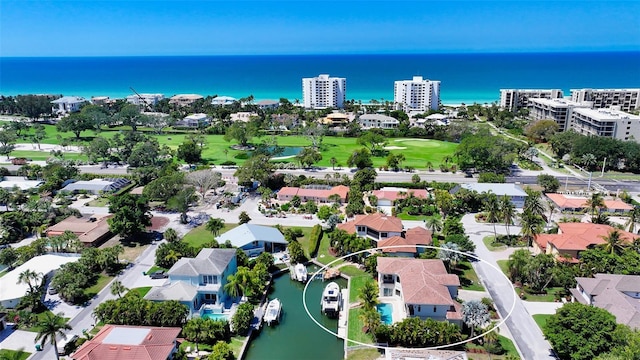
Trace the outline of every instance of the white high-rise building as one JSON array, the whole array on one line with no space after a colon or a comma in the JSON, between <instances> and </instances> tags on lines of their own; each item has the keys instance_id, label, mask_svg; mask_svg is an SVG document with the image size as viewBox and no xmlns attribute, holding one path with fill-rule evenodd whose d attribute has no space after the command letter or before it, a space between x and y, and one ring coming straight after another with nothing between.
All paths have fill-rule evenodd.
<instances>
[{"instance_id":1,"label":"white high-rise building","mask_svg":"<svg viewBox=\"0 0 640 360\"><path fill-rule=\"evenodd\" d=\"M588 109L590 108L579 108L573 110L570 122L570 128L575 131L582 134L609 137L615 138L620 140L640 142L640 116L627 113L614 108Z\"/></svg>"},{"instance_id":2,"label":"white high-rise building","mask_svg":"<svg viewBox=\"0 0 640 360\"><path fill-rule=\"evenodd\" d=\"M338 109L342 108L346 98L346 78L331 77L327 74L322 74L317 77L311 78L302 78L302 85L304 107L310 109L319 109L334 108Z\"/></svg>"},{"instance_id":3,"label":"white high-rise building","mask_svg":"<svg viewBox=\"0 0 640 360\"><path fill-rule=\"evenodd\" d=\"M591 104L584 103L580 103L560 98L555 98L551 99L545 98L530 98L528 101L529 116L534 120L555 120L559 127L559 131L565 131L569 129L569 123L574 109L581 108L589 108Z\"/></svg>"},{"instance_id":4,"label":"white high-rise building","mask_svg":"<svg viewBox=\"0 0 640 360\"><path fill-rule=\"evenodd\" d=\"M594 109L618 106L623 111L632 111L640 109L640 88L636 88L634 89L571 89L571 100L577 102L591 102Z\"/></svg>"},{"instance_id":5,"label":"white high-rise building","mask_svg":"<svg viewBox=\"0 0 640 360\"><path fill-rule=\"evenodd\" d=\"M416 112L422 113L431 110L438 110L440 105L440 81L437 81L425 79L421 76L414 76L412 80L403 80L394 82L394 102L397 108L402 110L407 113Z\"/></svg>"},{"instance_id":6,"label":"white high-rise building","mask_svg":"<svg viewBox=\"0 0 640 360\"><path fill-rule=\"evenodd\" d=\"M562 90L558 89L500 89L500 107L514 113L521 109L529 106L529 99L537 98L554 99L563 98L563 94Z\"/></svg>"}]
</instances>

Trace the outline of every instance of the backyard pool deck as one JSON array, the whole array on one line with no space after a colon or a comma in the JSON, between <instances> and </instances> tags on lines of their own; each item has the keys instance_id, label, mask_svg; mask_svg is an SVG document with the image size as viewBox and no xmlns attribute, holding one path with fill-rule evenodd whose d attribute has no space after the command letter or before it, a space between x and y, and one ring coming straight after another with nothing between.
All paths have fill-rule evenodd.
<instances>
[{"instance_id":1,"label":"backyard pool deck","mask_svg":"<svg viewBox=\"0 0 640 360\"><path fill-rule=\"evenodd\" d=\"M402 321L407 317L403 301L397 296L384 296L378 298L379 303L384 303L392 305L392 323L396 323Z\"/></svg>"}]
</instances>

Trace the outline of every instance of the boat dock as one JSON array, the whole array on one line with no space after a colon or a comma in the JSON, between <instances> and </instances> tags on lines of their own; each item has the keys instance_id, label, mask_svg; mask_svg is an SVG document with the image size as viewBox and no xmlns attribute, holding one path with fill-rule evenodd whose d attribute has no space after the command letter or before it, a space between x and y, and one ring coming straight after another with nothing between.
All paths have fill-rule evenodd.
<instances>
[{"instance_id":1,"label":"boat dock","mask_svg":"<svg viewBox=\"0 0 640 360\"><path fill-rule=\"evenodd\" d=\"M345 288L341 290L342 305L340 305L341 311L339 312L338 325L338 337L345 339L345 344L347 343L348 327L349 305L349 288Z\"/></svg>"}]
</instances>

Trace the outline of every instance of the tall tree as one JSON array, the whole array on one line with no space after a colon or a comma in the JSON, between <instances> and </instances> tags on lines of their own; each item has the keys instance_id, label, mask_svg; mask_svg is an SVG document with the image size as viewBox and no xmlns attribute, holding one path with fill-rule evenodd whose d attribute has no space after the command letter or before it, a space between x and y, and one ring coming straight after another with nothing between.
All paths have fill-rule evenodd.
<instances>
[{"instance_id":1,"label":"tall tree","mask_svg":"<svg viewBox=\"0 0 640 360\"><path fill-rule=\"evenodd\" d=\"M602 237L605 243L601 245L602 247L607 253L620 255L628 245L619 229L613 229L613 230L606 235L607 236Z\"/></svg>"},{"instance_id":2,"label":"tall tree","mask_svg":"<svg viewBox=\"0 0 640 360\"><path fill-rule=\"evenodd\" d=\"M118 298L121 298L123 294L127 292L128 290L122 283L122 282L118 280L114 280L110 287L110 291L112 295L118 296Z\"/></svg>"},{"instance_id":3,"label":"tall tree","mask_svg":"<svg viewBox=\"0 0 640 360\"><path fill-rule=\"evenodd\" d=\"M84 114L75 112L77 113L72 113L61 119L56 125L57 130L61 132L71 132L75 134L76 139L80 139L80 135L82 131L94 129L94 125L89 117Z\"/></svg>"},{"instance_id":4,"label":"tall tree","mask_svg":"<svg viewBox=\"0 0 640 360\"><path fill-rule=\"evenodd\" d=\"M529 210L524 210L520 217L521 232L520 233L523 238L528 242L528 246L532 246L534 240L537 235L541 233L543 229L544 221L540 215L536 214Z\"/></svg>"},{"instance_id":5,"label":"tall tree","mask_svg":"<svg viewBox=\"0 0 640 360\"><path fill-rule=\"evenodd\" d=\"M378 302L378 298L379 292L377 284L372 280L365 282L359 291L358 296L362 301L363 308L368 310L375 309L375 307Z\"/></svg>"},{"instance_id":6,"label":"tall tree","mask_svg":"<svg viewBox=\"0 0 640 360\"><path fill-rule=\"evenodd\" d=\"M601 212L602 208L606 208L605 207L604 199L602 194L598 192L594 192L591 196L586 202L586 204L589 208L592 215L592 219L596 217L597 213Z\"/></svg>"},{"instance_id":7,"label":"tall tree","mask_svg":"<svg viewBox=\"0 0 640 360\"><path fill-rule=\"evenodd\" d=\"M490 321L489 310L485 304L478 300L471 300L463 303L461 309L463 322L470 328L471 336L472 338L474 336L474 332L476 327L481 327L485 324Z\"/></svg>"},{"instance_id":8,"label":"tall tree","mask_svg":"<svg viewBox=\"0 0 640 360\"><path fill-rule=\"evenodd\" d=\"M57 349L57 342L56 337L60 337L66 339L67 337L64 331L73 329L72 327L66 323L62 313L54 315L49 312L45 313L45 317L40 320L37 325L39 329L39 331L35 338L35 342L40 341L40 345L44 348L44 344L48 341L53 345L55 356L59 360L59 357Z\"/></svg>"},{"instance_id":9,"label":"tall tree","mask_svg":"<svg viewBox=\"0 0 640 360\"><path fill-rule=\"evenodd\" d=\"M177 158L184 161L188 164L196 164L202 162L202 148L195 143L186 139L178 148L176 154Z\"/></svg>"},{"instance_id":10,"label":"tall tree","mask_svg":"<svg viewBox=\"0 0 640 360\"><path fill-rule=\"evenodd\" d=\"M496 224L500 218L500 204L498 200L497 195L490 192L484 200L484 209L487 215L487 222L492 223L494 231L494 241L497 241L497 235Z\"/></svg>"},{"instance_id":11,"label":"tall tree","mask_svg":"<svg viewBox=\"0 0 640 360\"><path fill-rule=\"evenodd\" d=\"M200 170L188 173L185 178L186 179L186 183L195 186L197 191L202 197L204 199L206 192L212 189L215 189L219 187L223 184L222 175L220 172L216 172L212 170L208 169L209 170Z\"/></svg>"},{"instance_id":12,"label":"tall tree","mask_svg":"<svg viewBox=\"0 0 640 360\"><path fill-rule=\"evenodd\" d=\"M210 218L206 224L206 229L212 232L212 234L215 238L219 233L219 231L223 229L225 224L224 220L220 218Z\"/></svg>"},{"instance_id":13,"label":"tall tree","mask_svg":"<svg viewBox=\"0 0 640 360\"><path fill-rule=\"evenodd\" d=\"M124 238L130 238L141 234L145 232L147 227L151 225L151 216L147 198L144 196L139 196L128 194L117 195L110 198L109 212L113 214L112 218L108 219L109 227L112 232L120 235Z\"/></svg>"},{"instance_id":14,"label":"tall tree","mask_svg":"<svg viewBox=\"0 0 640 360\"><path fill-rule=\"evenodd\" d=\"M506 227L507 236L510 242L510 235L509 228L512 223L516 217L516 213L514 204L513 204L508 196L505 195L500 198L500 216Z\"/></svg>"}]
</instances>

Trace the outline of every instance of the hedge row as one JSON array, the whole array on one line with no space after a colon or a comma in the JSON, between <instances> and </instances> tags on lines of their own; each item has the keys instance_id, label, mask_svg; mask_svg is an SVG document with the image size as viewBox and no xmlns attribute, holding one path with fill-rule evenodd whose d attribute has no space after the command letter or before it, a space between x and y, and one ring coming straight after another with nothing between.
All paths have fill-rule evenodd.
<instances>
[{"instance_id":1,"label":"hedge row","mask_svg":"<svg viewBox=\"0 0 640 360\"><path fill-rule=\"evenodd\" d=\"M316 256L323 233L322 227L319 223L312 228L310 235L309 249L309 253L312 258Z\"/></svg>"}]
</instances>

